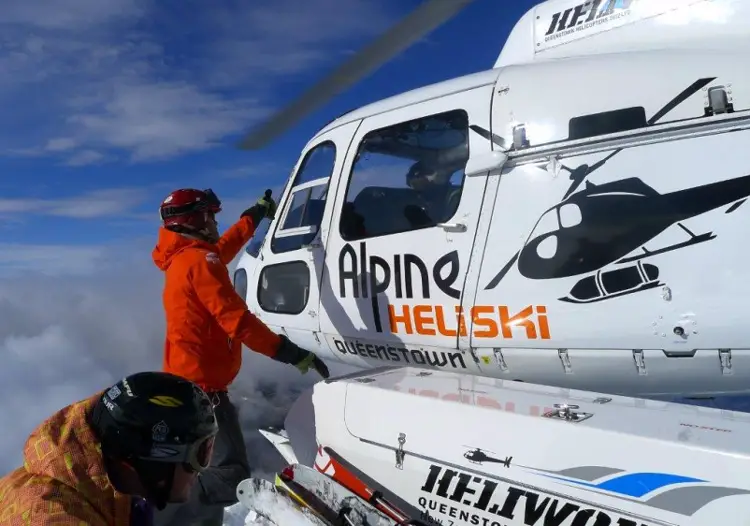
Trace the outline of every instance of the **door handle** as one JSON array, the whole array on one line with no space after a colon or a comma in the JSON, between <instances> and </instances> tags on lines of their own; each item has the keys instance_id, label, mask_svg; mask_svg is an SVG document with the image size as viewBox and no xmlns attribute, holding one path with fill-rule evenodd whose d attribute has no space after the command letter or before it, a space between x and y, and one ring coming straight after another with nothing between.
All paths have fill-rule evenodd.
<instances>
[{"instance_id":1,"label":"door handle","mask_svg":"<svg viewBox=\"0 0 750 526\"><path fill-rule=\"evenodd\" d=\"M461 223L438 223L437 226L441 228L447 232L466 232L467 228L465 224Z\"/></svg>"},{"instance_id":2,"label":"door handle","mask_svg":"<svg viewBox=\"0 0 750 526\"><path fill-rule=\"evenodd\" d=\"M322 248L322 243L319 239L315 239L310 243L305 245L304 244L302 248L304 248L308 250L312 250Z\"/></svg>"}]
</instances>

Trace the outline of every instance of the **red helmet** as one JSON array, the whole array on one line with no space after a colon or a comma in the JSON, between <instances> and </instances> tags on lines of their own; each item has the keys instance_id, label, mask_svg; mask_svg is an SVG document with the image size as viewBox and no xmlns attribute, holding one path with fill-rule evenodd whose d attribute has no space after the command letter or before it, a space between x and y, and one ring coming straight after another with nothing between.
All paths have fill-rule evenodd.
<instances>
[{"instance_id":1,"label":"red helmet","mask_svg":"<svg viewBox=\"0 0 750 526\"><path fill-rule=\"evenodd\" d=\"M190 230L203 230L206 226L209 214L213 215L221 211L221 202L211 189L201 190L188 188L175 190L164 199L160 206L160 216L165 228L177 230L186 228Z\"/></svg>"}]
</instances>

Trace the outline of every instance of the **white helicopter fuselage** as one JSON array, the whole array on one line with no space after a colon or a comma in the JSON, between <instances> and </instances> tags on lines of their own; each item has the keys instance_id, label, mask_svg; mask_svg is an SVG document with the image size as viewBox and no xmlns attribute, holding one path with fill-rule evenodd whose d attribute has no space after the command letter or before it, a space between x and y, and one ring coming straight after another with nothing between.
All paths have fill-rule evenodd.
<instances>
[{"instance_id":1,"label":"white helicopter fuselage","mask_svg":"<svg viewBox=\"0 0 750 526\"><path fill-rule=\"evenodd\" d=\"M750 221L750 71L744 67L749 52L750 4L736 0L665 0L597 1L553 0L531 9L516 25L493 69L414 90L352 111L329 123L306 145L280 199L276 220L252 241L235 269L235 284L253 313L274 329L324 358L361 367L404 366L625 395L750 393L750 272L747 261Z\"/></svg>"},{"instance_id":2,"label":"white helicopter fuselage","mask_svg":"<svg viewBox=\"0 0 750 526\"><path fill-rule=\"evenodd\" d=\"M316 384L303 405L314 410L314 431L319 445L312 464L317 471L365 497L376 490L405 515L422 520L422 524L506 526L704 526L745 524L750 508L750 484L744 468L750 460L750 447L744 437L750 429L750 415L682 404L609 395L405 367L363 373ZM306 441L294 407L287 421L291 446L302 454L315 447Z\"/></svg>"}]
</instances>

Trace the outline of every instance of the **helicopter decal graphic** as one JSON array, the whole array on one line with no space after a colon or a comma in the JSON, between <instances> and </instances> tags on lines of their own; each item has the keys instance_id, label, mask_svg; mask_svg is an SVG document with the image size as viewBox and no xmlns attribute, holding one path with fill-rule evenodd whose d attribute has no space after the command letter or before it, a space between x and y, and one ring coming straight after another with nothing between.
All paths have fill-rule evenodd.
<instances>
[{"instance_id":1,"label":"helicopter decal graphic","mask_svg":"<svg viewBox=\"0 0 750 526\"><path fill-rule=\"evenodd\" d=\"M463 456L470 462L475 464L496 463L501 465L507 468L511 467L512 456L507 457L503 460L487 455L486 452L495 454L490 451L479 448L473 448L470 446L463 446L470 450L465 452Z\"/></svg>"},{"instance_id":2,"label":"helicopter decal graphic","mask_svg":"<svg viewBox=\"0 0 750 526\"><path fill-rule=\"evenodd\" d=\"M561 166L570 173L571 184L560 202L543 213L523 246L488 284L484 290L495 289L516 262L520 274L529 279L538 280L563 278L587 274L572 287L568 296L559 298L559 302L590 303L607 300L660 286L658 267L642 260L658 255L715 239L713 232L694 234L680 222L731 203L726 213L734 212L750 195L750 175L662 194L637 177L622 179L598 185L585 179L623 149L618 148L593 165L583 164L573 169ZM650 127L670 111L716 78L704 78L693 83L646 122ZM676 223L688 236L686 241L652 250L644 245ZM537 226L549 224L550 216L557 226L556 230L537 232ZM628 266L605 271L601 270L611 264ZM586 186L581 190L576 191L584 181ZM640 248L642 252L629 255Z\"/></svg>"}]
</instances>

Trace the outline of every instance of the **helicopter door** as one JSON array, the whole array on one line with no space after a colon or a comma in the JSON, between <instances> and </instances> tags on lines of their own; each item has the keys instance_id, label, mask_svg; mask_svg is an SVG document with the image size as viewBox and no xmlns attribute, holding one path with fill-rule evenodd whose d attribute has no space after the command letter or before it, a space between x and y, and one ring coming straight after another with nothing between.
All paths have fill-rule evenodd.
<instances>
[{"instance_id":1,"label":"helicopter door","mask_svg":"<svg viewBox=\"0 0 750 526\"><path fill-rule=\"evenodd\" d=\"M458 337L466 328L457 317L487 178L465 175L469 158L487 159L492 143L469 129L472 124L489 130L490 103L494 87L487 85L393 110L364 119L355 136L343 168L326 249L326 269L321 287L321 329L332 351L350 363L360 366L379 365L436 367L461 371L479 371L470 353L458 349Z\"/></svg>"},{"instance_id":2,"label":"helicopter door","mask_svg":"<svg viewBox=\"0 0 750 526\"><path fill-rule=\"evenodd\" d=\"M335 181L343 163L345 153L359 122L354 122L320 135L303 150L296 172L290 179L280 200L276 217L261 248L256 273L248 283L257 283L257 291L248 293L248 302L252 311L259 311L264 322L310 351L328 353L329 349L319 337L319 285L323 267L324 251L320 236L322 227L330 222L331 212L327 199L331 180Z\"/></svg>"}]
</instances>

